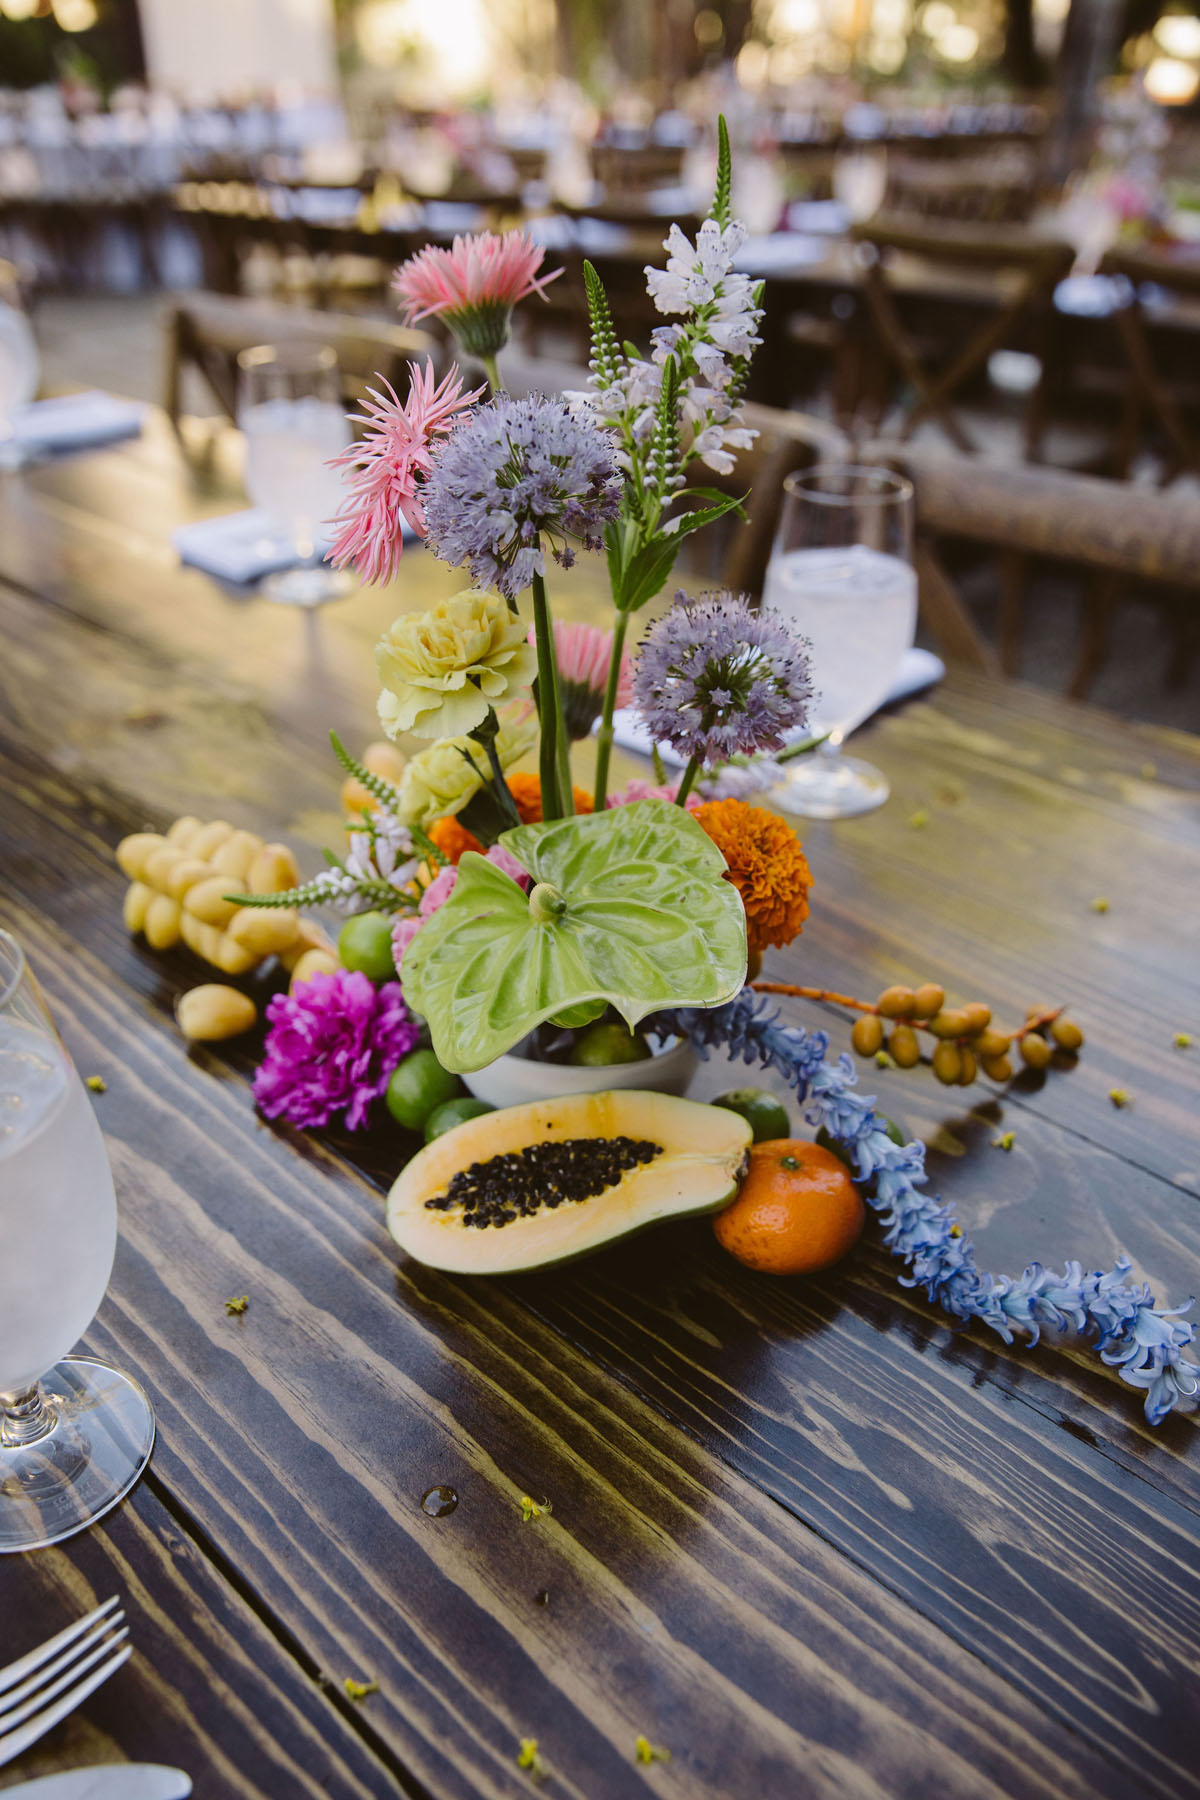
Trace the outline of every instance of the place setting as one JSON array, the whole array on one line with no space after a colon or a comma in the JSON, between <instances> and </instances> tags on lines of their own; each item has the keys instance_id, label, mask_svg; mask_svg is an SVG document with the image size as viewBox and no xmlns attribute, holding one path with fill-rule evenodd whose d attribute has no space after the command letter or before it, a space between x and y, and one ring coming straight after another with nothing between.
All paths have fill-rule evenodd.
<instances>
[{"instance_id":1,"label":"place setting","mask_svg":"<svg viewBox=\"0 0 1200 1800\"><path fill-rule=\"evenodd\" d=\"M587 50L579 9L485 27L491 51L460 90L474 8L319 7L329 39L272 26L279 90L182 101L205 32L175 41L159 1L0 4L32 68L64 39L143 62L144 89L32 80L0 95L0 668L0 1786L29 1800L171 1800L196 1795L677 1796L999 1794L1033 1800L1200 1792L1189 1751L1200 1604L1195 1110L1200 961L1190 894L1200 833L1194 666L1196 390L1185 318L1147 291L1162 261L1187 269L1187 209L1159 63L1200 70L1200 49L1169 13L1144 35L1124 113L1062 46L1058 72L1096 128L1070 150L1040 105L929 98L915 70L988 67L990 38L964 2L898 25L715 10L621 9L608 69ZM1012 198L1035 159L1060 173L1053 218ZM115 179L173 195L171 212L105 209ZM664 77L657 100L626 66L650 19ZM1071 282L1126 280L1112 308L1071 310ZM343 99L331 113L312 76L336 41ZM163 408L143 385L150 340L166 353ZM1067 441L1105 441L1085 466L1048 460ZM1096 334L1057 350L1060 313ZM197 289L159 297L176 262ZM1056 238L1065 217L1092 266Z\"/></svg>"}]
</instances>

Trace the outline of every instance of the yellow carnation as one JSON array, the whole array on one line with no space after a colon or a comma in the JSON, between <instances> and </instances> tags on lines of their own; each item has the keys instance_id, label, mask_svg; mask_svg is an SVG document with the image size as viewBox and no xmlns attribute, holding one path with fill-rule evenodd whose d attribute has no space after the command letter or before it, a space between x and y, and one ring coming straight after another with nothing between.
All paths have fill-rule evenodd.
<instances>
[{"instance_id":1,"label":"yellow carnation","mask_svg":"<svg viewBox=\"0 0 1200 1800\"><path fill-rule=\"evenodd\" d=\"M528 688L536 671L536 652L527 640L527 627L510 610L506 599L495 593L470 589L441 600L426 613L398 618L376 647L376 666L383 687L378 700L379 719L390 738L404 732L439 738L468 733L482 722L490 708Z\"/></svg>"},{"instance_id":2,"label":"yellow carnation","mask_svg":"<svg viewBox=\"0 0 1200 1800\"><path fill-rule=\"evenodd\" d=\"M407 824L426 827L433 819L456 815L481 787L489 766L486 752L480 744L467 736L440 740L408 761L399 788L401 816ZM501 720L495 746L502 769L506 770L530 751L538 739L537 717L531 712L522 719Z\"/></svg>"}]
</instances>

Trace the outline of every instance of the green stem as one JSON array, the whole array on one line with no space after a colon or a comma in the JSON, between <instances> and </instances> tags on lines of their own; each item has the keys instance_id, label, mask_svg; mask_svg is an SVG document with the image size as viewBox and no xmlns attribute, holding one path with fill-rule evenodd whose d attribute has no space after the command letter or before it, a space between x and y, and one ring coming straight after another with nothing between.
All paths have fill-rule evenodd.
<instances>
[{"instance_id":1,"label":"green stem","mask_svg":"<svg viewBox=\"0 0 1200 1800\"><path fill-rule=\"evenodd\" d=\"M569 745L562 714L552 620L544 578L535 574L532 583L533 604L538 668L538 697L540 728L539 769L543 819L550 820L572 815L574 810L569 765Z\"/></svg>"},{"instance_id":2,"label":"green stem","mask_svg":"<svg viewBox=\"0 0 1200 1800\"><path fill-rule=\"evenodd\" d=\"M505 391L503 383L499 373L496 355L481 355L479 360L483 367L488 381L492 396L496 395Z\"/></svg>"},{"instance_id":3,"label":"green stem","mask_svg":"<svg viewBox=\"0 0 1200 1800\"><path fill-rule=\"evenodd\" d=\"M694 755L687 764L686 768L675 798L675 804L680 806L684 805L702 765L702 758L698 755Z\"/></svg>"},{"instance_id":4,"label":"green stem","mask_svg":"<svg viewBox=\"0 0 1200 1800\"><path fill-rule=\"evenodd\" d=\"M613 740L613 720L619 686L624 644L630 615L619 611L614 629L612 650L597 741L594 792L594 807L597 812L603 811L606 803L609 767Z\"/></svg>"}]
</instances>

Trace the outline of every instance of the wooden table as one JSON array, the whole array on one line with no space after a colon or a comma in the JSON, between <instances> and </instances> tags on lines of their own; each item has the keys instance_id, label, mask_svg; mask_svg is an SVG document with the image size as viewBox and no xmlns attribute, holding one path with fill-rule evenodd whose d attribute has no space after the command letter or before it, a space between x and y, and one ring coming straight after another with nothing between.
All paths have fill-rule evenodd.
<instances>
[{"instance_id":1,"label":"wooden table","mask_svg":"<svg viewBox=\"0 0 1200 1800\"><path fill-rule=\"evenodd\" d=\"M108 1083L96 1102L117 1181L123 1226L114 1279L86 1345L146 1383L160 1423L152 1469L122 1508L61 1548L0 1562L0 1665L114 1590L124 1596L136 1658L1 1781L57 1769L122 1756L185 1765L200 1796L514 1796L530 1792L518 1740L538 1739L548 1796L986 1800L1199 1795L1200 1468L1193 1421L1146 1427L1137 1395L1087 1355L958 1331L898 1279L873 1230L848 1263L819 1280L768 1280L725 1259L700 1221L555 1274L473 1284L402 1264L383 1226L379 1192L402 1152L382 1129L360 1148L271 1129L250 1105L252 1050L188 1050L172 1024L172 996L203 976L184 954L157 957L123 932L113 846L126 830L189 810L287 834L309 865L337 826L328 727L359 743L373 734L371 640L398 607L424 605L459 579L417 550L390 594L365 593L313 619L230 593L176 565L166 539L175 522L231 504L222 443L195 477L157 419L142 442L0 481L0 919L21 934L81 1070ZM988 1266L1016 1272L1031 1258L1105 1268L1122 1246L1158 1293L1184 1299L1200 1278L1199 1049L1176 1050L1173 1032L1199 1033L1200 740L1115 720L1020 687L957 678L862 733L894 785L883 813L804 834L818 884L804 937L767 972L871 994L886 982L934 977L1010 1019L1042 996L1069 1002L1089 1036L1078 1070L991 1089L941 1090L928 1073L868 1075L886 1108L930 1140L933 1177L959 1207ZM594 566L553 588L577 612L597 593ZM445 1519L422 1513L421 1494L446 1482L460 1501ZM791 1004L787 1015L846 1037L845 1019ZM673 1752L670 1766L635 1762L638 1733ZM521 1495L552 1501L551 1516L523 1524ZM704 1093L744 1078L721 1065L705 1071ZM377 1679L379 1691L353 1704L344 1677Z\"/></svg>"}]
</instances>

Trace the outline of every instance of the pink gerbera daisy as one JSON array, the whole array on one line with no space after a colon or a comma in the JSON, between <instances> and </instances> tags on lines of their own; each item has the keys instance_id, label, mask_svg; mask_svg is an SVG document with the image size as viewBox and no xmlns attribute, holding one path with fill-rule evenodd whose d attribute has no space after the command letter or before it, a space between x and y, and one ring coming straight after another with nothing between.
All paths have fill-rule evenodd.
<instances>
[{"instance_id":1,"label":"pink gerbera daisy","mask_svg":"<svg viewBox=\"0 0 1200 1800\"><path fill-rule=\"evenodd\" d=\"M365 580L382 584L393 580L402 551L402 518L423 537L426 529L420 490L432 466L432 441L448 435L457 420L484 393L483 387L464 395L458 369L454 365L436 386L431 365L410 364L409 394L402 403L389 383L380 378L384 392L371 389L359 421L367 426L361 441L350 446L332 462L348 471L347 494L333 522L338 534L328 557L335 566L353 565Z\"/></svg>"},{"instance_id":2,"label":"pink gerbera daisy","mask_svg":"<svg viewBox=\"0 0 1200 1800\"><path fill-rule=\"evenodd\" d=\"M576 741L586 739L601 711L610 669L614 639L614 632L586 623L554 621L555 647L564 717L569 737ZM632 704L632 667L629 657L623 654L620 663L616 701L618 708ZM531 627L529 642L535 642L535 634Z\"/></svg>"},{"instance_id":3,"label":"pink gerbera daisy","mask_svg":"<svg viewBox=\"0 0 1200 1800\"><path fill-rule=\"evenodd\" d=\"M406 262L395 275L393 284L408 324L432 316L443 317L464 350L472 356L492 358L507 343L512 309L517 302L535 292L540 294L563 270L538 276L545 249L519 230L499 235L487 232L456 237L450 250L430 244Z\"/></svg>"}]
</instances>

